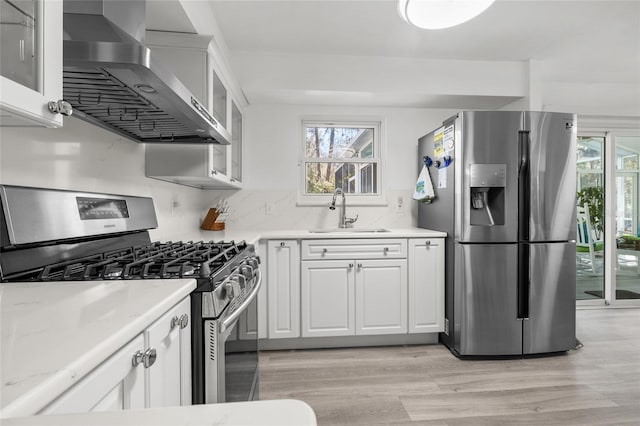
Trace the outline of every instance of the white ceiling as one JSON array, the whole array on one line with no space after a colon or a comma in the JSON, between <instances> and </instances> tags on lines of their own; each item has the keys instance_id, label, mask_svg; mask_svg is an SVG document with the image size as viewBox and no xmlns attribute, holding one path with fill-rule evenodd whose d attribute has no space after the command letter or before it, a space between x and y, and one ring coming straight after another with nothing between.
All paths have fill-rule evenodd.
<instances>
[{"instance_id":1,"label":"white ceiling","mask_svg":"<svg viewBox=\"0 0 640 426\"><path fill-rule=\"evenodd\" d=\"M480 16L459 26L441 30L422 30L408 25L398 16L395 0L360 1L336 0L284 0L278 1L212 0L212 9L234 65L234 57L238 55L273 53L289 55L334 55L400 58L488 61L539 61L542 78L555 81L625 83L640 86L640 1L596 0L548 1L499 0ZM177 2L148 0L148 28L190 32L195 31L186 17L166 4ZM247 94L249 98L270 95L263 93ZM241 87L242 77L248 70L238 69ZM293 103L304 102L297 98ZM416 102L408 99L408 105Z\"/></svg>"}]
</instances>

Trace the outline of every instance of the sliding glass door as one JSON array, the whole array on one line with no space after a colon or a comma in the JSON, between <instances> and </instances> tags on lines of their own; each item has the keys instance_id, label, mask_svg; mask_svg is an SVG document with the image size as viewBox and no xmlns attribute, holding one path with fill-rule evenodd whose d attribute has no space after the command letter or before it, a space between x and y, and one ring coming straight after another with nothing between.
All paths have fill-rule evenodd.
<instances>
[{"instance_id":1,"label":"sliding glass door","mask_svg":"<svg viewBox=\"0 0 640 426\"><path fill-rule=\"evenodd\" d=\"M576 263L577 268L576 295L577 300L604 299L604 248L605 244L604 223L604 158L605 136L579 136L577 143L577 216Z\"/></svg>"},{"instance_id":2,"label":"sliding glass door","mask_svg":"<svg viewBox=\"0 0 640 426\"><path fill-rule=\"evenodd\" d=\"M640 219L639 207L640 189L638 185L640 170L640 136L628 136L614 135L614 139L616 151L615 161L616 171L615 218L616 240L616 253L615 296L616 300L640 299L640 229L639 225Z\"/></svg>"},{"instance_id":3,"label":"sliding glass door","mask_svg":"<svg viewBox=\"0 0 640 426\"><path fill-rule=\"evenodd\" d=\"M640 132L603 131L580 134L577 144L577 236L576 240L577 298L579 304L628 305L640 306Z\"/></svg>"}]
</instances>

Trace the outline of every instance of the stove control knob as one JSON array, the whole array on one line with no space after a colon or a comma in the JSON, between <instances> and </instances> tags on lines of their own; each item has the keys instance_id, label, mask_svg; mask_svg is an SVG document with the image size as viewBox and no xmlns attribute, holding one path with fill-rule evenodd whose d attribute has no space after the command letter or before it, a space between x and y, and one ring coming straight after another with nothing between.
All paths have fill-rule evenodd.
<instances>
[{"instance_id":1,"label":"stove control knob","mask_svg":"<svg viewBox=\"0 0 640 426\"><path fill-rule=\"evenodd\" d=\"M232 282L229 282L225 284L223 288L227 297L229 298L233 298L234 296L234 287Z\"/></svg>"},{"instance_id":2,"label":"stove control knob","mask_svg":"<svg viewBox=\"0 0 640 426\"><path fill-rule=\"evenodd\" d=\"M241 266L240 269L241 273L247 278L249 279L253 277L253 275L254 275L252 266L246 265L245 266Z\"/></svg>"}]
</instances>

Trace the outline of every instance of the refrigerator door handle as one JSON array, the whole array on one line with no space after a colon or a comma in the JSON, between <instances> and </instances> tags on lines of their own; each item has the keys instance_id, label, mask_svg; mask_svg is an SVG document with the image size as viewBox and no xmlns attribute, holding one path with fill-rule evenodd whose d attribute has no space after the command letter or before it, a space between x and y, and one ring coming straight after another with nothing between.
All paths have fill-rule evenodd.
<instances>
[{"instance_id":1,"label":"refrigerator door handle","mask_svg":"<svg viewBox=\"0 0 640 426\"><path fill-rule=\"evenodd\" d=\"M519 131L518 133L520 160L518 172L518 235L520 241L529 241L530 197L530 135L528 131Z\"/></svg>"},{"instance_id":2,"label":"refrigerator door handle","mask_svg":"<svg viewBox=\"0 0 640 426\"><path fill-rule=\"evenodd\" d=\"M518 303L517 315L519 320L527 320L529 316L530 280L530 248L529 244L518 244L518 288L517 295Z\"/></svg>"}]
</instances>

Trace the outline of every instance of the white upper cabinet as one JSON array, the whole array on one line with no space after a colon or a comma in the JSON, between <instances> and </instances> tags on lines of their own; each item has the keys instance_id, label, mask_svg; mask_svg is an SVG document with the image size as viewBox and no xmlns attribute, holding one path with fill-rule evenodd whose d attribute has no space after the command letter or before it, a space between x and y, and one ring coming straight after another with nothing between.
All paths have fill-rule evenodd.
<instances>
[{"instance_id":1,"label":"white upper cabinet","mask_svg":"<svg viewBox=\"0 0 640 426\"><path fill-rule=\"evenodd\" d=\"M62 109L65 114L70 110L62 103L63 33L62 28L63 0L0 0L0 126L28 126L61 127L63 123L62 114L50 111L48 102L52 102L53 109Z\"/></svg>"},{"instance_id":2,"label":"white upper cabinet","mask_svg":"<svg viewBox=\"0 0 640 426\"><path fill-rule=\"evenodd\" d=\"M175 183L204 189L227 188L241 188L242 113L229 90L224 77L218 69L210 37L190 34L168 33L156 31L151 31L146 33L146 43L156 57L163 60L164 64L207 109L215 119L231 136L230 145L211 144L207 145L146 145L146 176Z\"/></svg>"}]
</instances>

